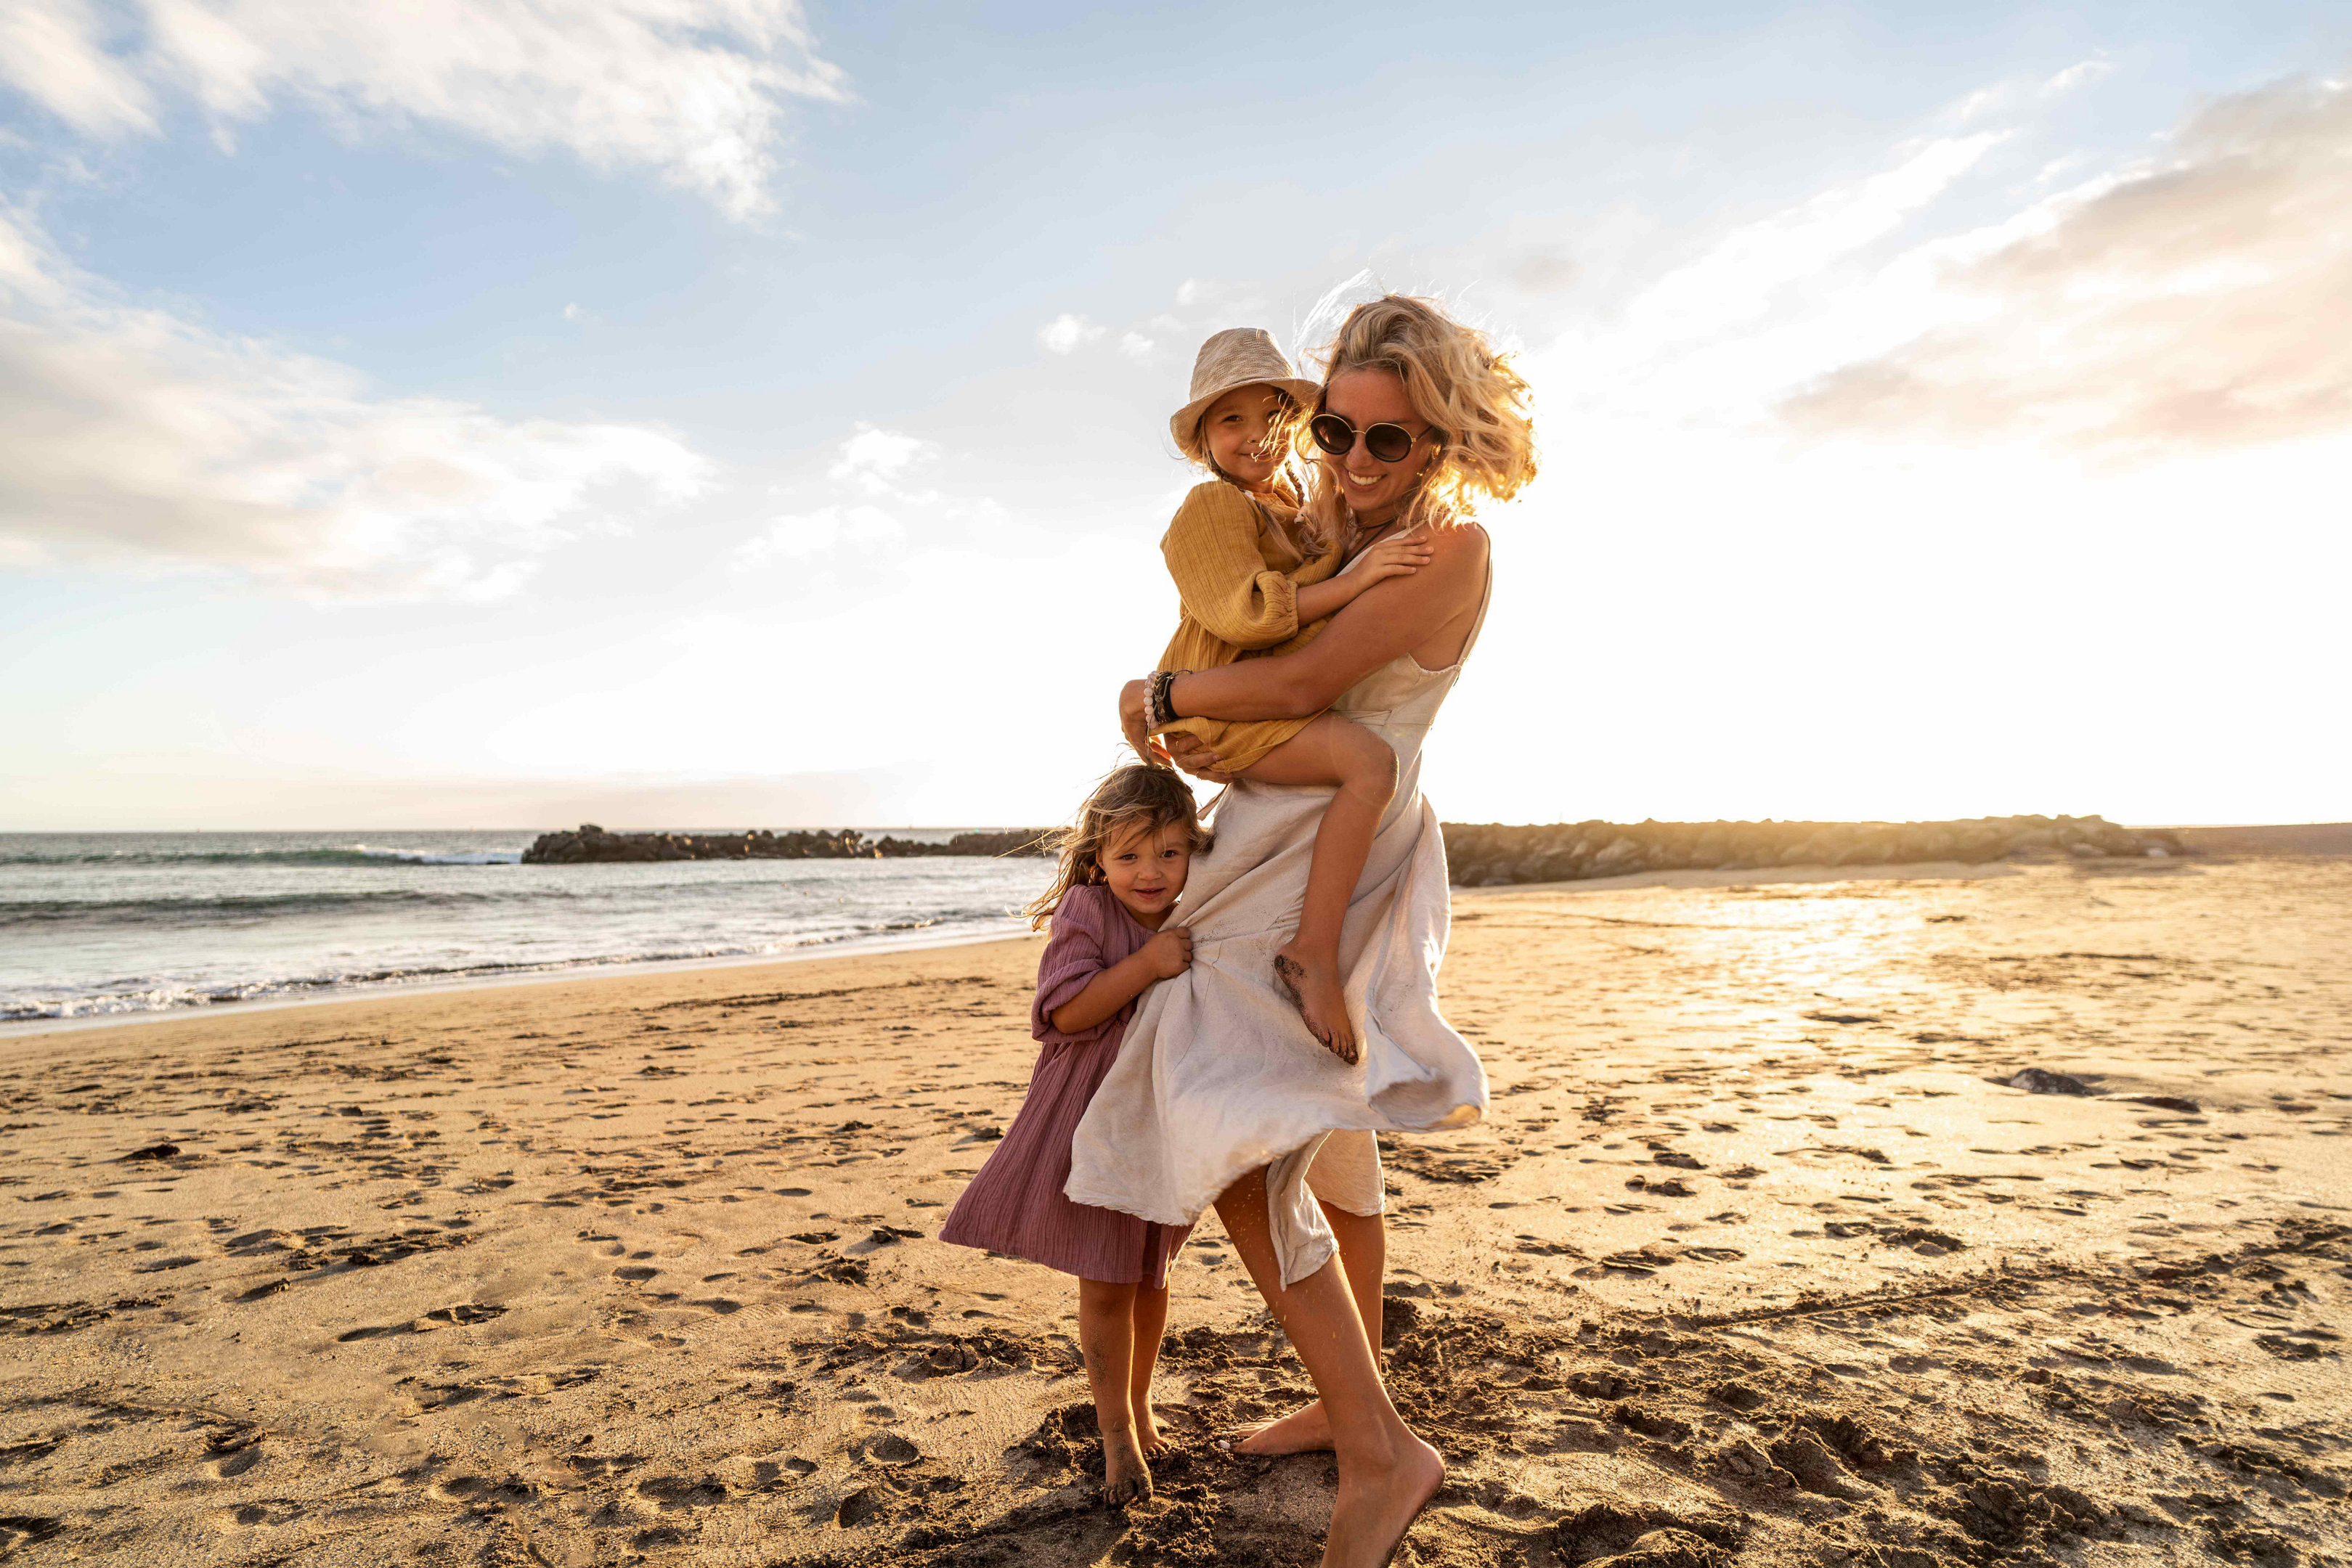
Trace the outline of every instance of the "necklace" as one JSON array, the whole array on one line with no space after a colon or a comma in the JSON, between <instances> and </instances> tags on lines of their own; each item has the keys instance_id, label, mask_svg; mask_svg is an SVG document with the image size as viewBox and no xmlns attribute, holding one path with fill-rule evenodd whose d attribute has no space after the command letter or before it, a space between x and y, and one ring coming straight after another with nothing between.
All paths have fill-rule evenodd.
<instances>
[{"instance_id":1,"label":"necklace","mask_svg":"<svg viewBox=\"0 0 2352 1568\"><path fill-rule=\"evenodd\" d=\"M1368 530L1357 520L1351 507L1349 515L1349 535L1350 541L1346 554L1351 559L1361 552L1367 546L1397 524L1402 517L1393 517L1387 522Z\"/></svg>"}]
</instances>

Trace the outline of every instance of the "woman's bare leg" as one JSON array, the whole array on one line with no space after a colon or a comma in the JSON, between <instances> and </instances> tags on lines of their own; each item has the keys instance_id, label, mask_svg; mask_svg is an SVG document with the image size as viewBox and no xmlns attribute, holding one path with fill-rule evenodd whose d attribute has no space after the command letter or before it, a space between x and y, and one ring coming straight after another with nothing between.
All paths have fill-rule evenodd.
<instances>
[{"instance_id":1,"label":"woman's bare leg","mask_svg":"<svg viewBox=\"0 0 2352 1568\"><path fill-rule=\"evenodd\" d=\"M1339 1259L1376 1364L1382 1351L1382 1285L1385 1270L1385 1233L1382 1215L1360 1216L1325 1202L1320 1206L1338 1240ZM1229 1430L1223 1436L1234 1450L1261 1456L1330 1449L1332 1446L1330 1421L1319 1398L1281 1418Z\"/></svg>"},{"instance_id":2,"label":"woman's bare leg","mask_svg":"<svg viewBox=\"0 0 2352 1568\"><path fill-rule=\"evenodd\" d=\"M1360 1048L1345 1007L1339 953L1341 927L1382 816L1394 796L1398 775L1395 753L1377 734L1328 711L1238 776L1265 783L1338 787L1318 829L1299 927L1276 955L1276 973L1293 995L1312 1033L1344 1061L1356 1061Z\"/></svg>"},{"instance_id":3,"label":"woman's bare leg","mask_svg":"<svg viewBox=\"0 0 2352 1568\"><path fill-rule=\"evenodd\" d=\"M1131 1400L1135 1337L1136 1284L1079 1280L1080 1345L1103 1442L1105 1463L1104 1497L1115 1506L1151 1494L1151 1478L1138 1435Z\"/></svg>"},{"instance_id":4,"label":"woman's bare leg","mask_svg":"<svg viewBox=\"0 0 2352 1568\"><path fill-rule=\"evenodd\" d=\"M1139 1447L1147 1457L1157 1454L1163 1446L1150 1402L1150 1385L1164 1332L1169 1302L1167 1288L1139 1284L1135 1287L1131 1312L1132 1339L1129 1405Z\"/></svg>"},{"instance_id":5,"label":"woman's bare leg","mask_svg":"<svg viewBox=\"0 0 2352 1568\"><path fill-rule=\"evenodd\" d=\"M1234 1248L1312 1378L1328 1412L1339 1469L1339 1485L1322 1562L1325 1568L1384 1568L1407 1529L1444 1482L1442 1457L1406 1428L1384 1387L1342 1265L1337 1259L1294 1285L1283 1286L1270 1230L1264 1169L1243 1177L1218 1198L1216 1207Z\"/></svg>"}]
</instances>

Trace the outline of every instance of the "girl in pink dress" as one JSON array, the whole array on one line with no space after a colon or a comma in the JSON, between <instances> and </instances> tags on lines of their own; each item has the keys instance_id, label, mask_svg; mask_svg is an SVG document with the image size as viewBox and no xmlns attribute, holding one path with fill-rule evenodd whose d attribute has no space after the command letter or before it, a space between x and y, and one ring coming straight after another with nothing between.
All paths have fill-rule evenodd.
<instances>
[{"instance_id":1,"label":"girl in pink dress","mask_svg":"<svg viewBox=\"0 0 2352 1568\"><path fill-rule=\"evenodd\" d=\"M1051 925L1031 1018L1041 1050L1024 1104L1002 1141L959 1199L940 1233L941 1240L1020 1257L1078 1277L1081 1347L1104 1444L1106 1498L1118 1505L1151 1492L1147 1456L1161 1447L1148 1397L1167 1312L1166 1265L1190 1231L1067 1199L1073 1131L1112 1064L1139 998L1154 981L1181 974L1191 962L1191 935L1166 921L1185 883L1192 857L1210 844L1189 789L1171 770L1135 765L1116 770L1099 785L1059 841L1060 868L1053 887L1028 908L1035 925Z\"/></svg>"}]
</instances>

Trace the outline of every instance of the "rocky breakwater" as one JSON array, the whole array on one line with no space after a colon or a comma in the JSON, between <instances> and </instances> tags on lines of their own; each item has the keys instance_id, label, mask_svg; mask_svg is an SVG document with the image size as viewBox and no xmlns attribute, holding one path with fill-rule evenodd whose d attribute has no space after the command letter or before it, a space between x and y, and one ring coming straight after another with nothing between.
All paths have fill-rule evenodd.
<instances>
[{"instance_id":1,"label":"rocky breakwater","mask_svg":"<svg viewBox=\"0 0 2352 1568\"><path fill-rule=\"evenodd\" d=\"M1615 824L1602 821L1533 826L1446 823L1443 830L1454 883L1462 886L1486 886L1590 879L1663 870L1762 868L1801 865L1853 866L1935 862L1980 863L2012 858L2171 857L2191 852L2170 830L2126 830L2095 816L2020 816L1931 822L1808 822L1790 821Z\"/></svg>"},{"instance_id":2,"label":"rocky breakwater","mask_svg":"<svg viewBox=\"0 0 2352 1568\"><path fill-rule=\"evenodd\" d=\"M1032 829L960 833L944 841L914 841L887 835L870 839L855 829L776 831L613 833L595 824L583 824L575 831L541 834L520 858L525 864L565 864L755 859L845 859L1031 855L1045 853L1039 842L1050 830Z\"/></svg>"}]
</instances>

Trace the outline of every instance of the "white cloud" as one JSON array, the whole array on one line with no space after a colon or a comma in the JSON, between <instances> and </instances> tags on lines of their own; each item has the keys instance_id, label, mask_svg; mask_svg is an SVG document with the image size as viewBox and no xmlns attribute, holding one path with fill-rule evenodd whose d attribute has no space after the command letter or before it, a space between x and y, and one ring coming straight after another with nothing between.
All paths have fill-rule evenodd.
<instances>
[{"instance_id":1,"label":"white cloud","mask_svg":"<svg viewBox=\"0 0 2352 1568\"><path fill-rule=\"evenodd\" d=\"M577 323L588 319L589 313L575 302L565 304L562 312L562 317L566 321Z\"/></svg>"},{"instance_id":2,"label":"white cloud","mask_svg":"<svg viewBox=\"0 0 2352 1568\"><path fill-rule=\"evenodd\" d=\"M905 529L895 516L869 504L827 505L808 513L776 517L761 533L738 546L732 557L743 568L759 568L784 559L795 560L830 554L845 546L869 551L898 546L905 541Z\"/></svg>"},{"instance_id":3,"label":"white cloud","mask_svg":"<svg viewBox=\"0 0 2352 1568\"><path fill-rule=\"evenodd\" d=\"M0 78L13 83L78 130L100 136L152 131L157 129L154 99L147 86L107 53L100 41L105 28L94 8L81 0L29 0L0 9Z\"/></svg>"},{"instance_id":4,"label":"white cloud","mask_svg":"<svg viewBox=\"0 0 2352 1568\"><path fill-rule=\"evenodd\" d=\"M920 438L860 423L855 434L842 444L839 458L827 469L828 478L853 485L871 495L896 494L896 483L913 465L937 456L939 446Z\"/></svg>"},{"instance_id":5,"label":"white cloud","mask_svg":"<svg viewBox=\"0 0 2352 1568\"><path fill-rule=\"evenodd\" d=\"M1155 340L1131 331L1123 335L1118 345L1120 350L1125 356L1141 364L1150 361L1156 347Z\"/></svg>"},{"instance_id":6,"label":"white cloud","mask_svg":"<svg viewBox=\"0 0 2352 1568\"><path fill-rule=\"evenodd\" d=\"M1968 441L2016 434L2128 455L2242 445L2352 430L2352 89L2298 78L2213 102L2188 119L2163 160L2098 179L2021 214L1939 279L1938 311L1904 342L1836 365L1782 406L1786 418L1805 431Z\"/></svg>"},{"instance_id":7,"label":"white cloud","mask_svg":"<svg viewBox=\"0 0 2352 1568\"><path fill-rule=\"evenodd\" d=\"M1651 340L1696 339L1766 316L1779 289L1811 278L1830 264L1879 240L1942 193L2005 137L1999 131L1934 140L1880 174L1824 191L1805 203L1730 232L1696 260L1668 274L1635 300L1629 314L1634 329Z\"/></svg>"},{"instance_id":8,"label":"white cloud","mask_svg":"<svg viewBox=\"0 0 2352 1568\"><path fill-rule=\"evenodd\" d=\"M129 306L59 257L24 214L0 206L0 558L16 561L88 559L223 567L309 591L356 595L491 597L513 591L545 551L610 517L614 488L643 504L673 505L701 492L711 465L667 433L641 426L503 418L452 399L378 396L352 369L258 341L219 335L160 310Z\"/></svg>"},{"instance_id":9,"label":"white cloud","mask_svg":"<svg viewBox=\"0 0 2352 1568\"><path fill-rule=\"evenodd\" d=\"M129 0L133 26L119 26L84 0L15 0L0 11L0 81L7 81L81 132L103 138L157 131L163 99L183 94L195 102L221 137L288 101L311 104L354 131L372 123L410 121L448 128L520 155L565 149L597 169L646 169L742 218L767 208L784 99L843 99L842 73L818 56L799 0L600 0L595 5L561 6L507 0Z\"/></svg>"},{"instance_id":10,"label":"white cloud","mask_svg":"<svg viewBox=\"0 0 2352 1568\"><path fill-rule=\"evenodd\" d=\"M1069 355L1083 343L1097 340L1104 335L1106 329L1076 314L1064 313L1039 329L1038 336L1040 343L1052 353Z\"/></svg>"},{"instance_id":11,"label":"white cloud","mask_svg":"<svg viewBox=\"0 0 2352 1568\"><path fill-rule=\"evenodd\" d=\"M2054 74L2043 83L2041 90L2044 97L2063 95L2095 82L2113 72L2116 68L2112 61L2093 57Z\"/></svg>"}]
</instances>

